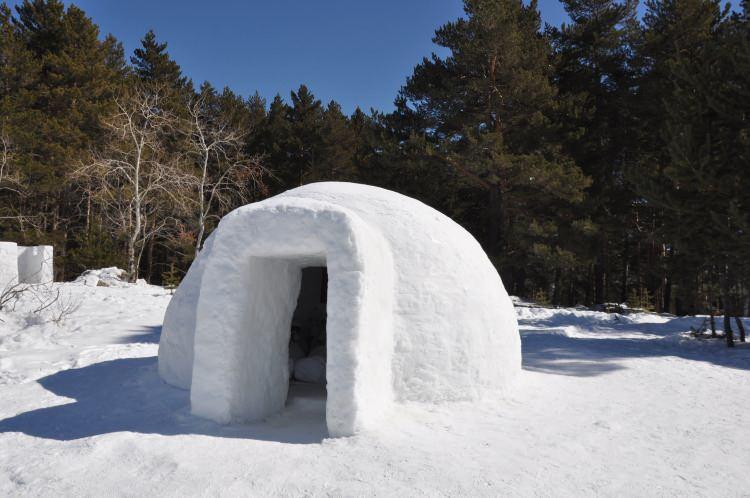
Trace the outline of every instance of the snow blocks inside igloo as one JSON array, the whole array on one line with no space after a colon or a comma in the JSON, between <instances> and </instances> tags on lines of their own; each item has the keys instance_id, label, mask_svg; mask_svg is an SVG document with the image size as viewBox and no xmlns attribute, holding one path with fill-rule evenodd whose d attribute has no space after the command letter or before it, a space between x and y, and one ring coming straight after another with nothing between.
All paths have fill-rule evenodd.
<instances>
[{"instance_id":1,"label":"snow blocks inside igloo","mask_svg":"<svg viewBox=\"0 0 750 498\"><path fill-rule=\"evenodd\" d=\"M167 383L190 390L192 413L223 423L261 420L283 409L289 385L288 351L292 318L300 288L302 268L325 266L328 272L326 314L326 420L330 436L346 436L376 426L393 404L411 401L430 403L479 399L495 395L511 384L521 368L520 340L513 306L494 267L474 238L452 220L418 201L383 189L362 185L332 182L307 185L238 209L224 217L174 295L166 313L159 348L159 373Z\"/></svg>"}]
</instances>

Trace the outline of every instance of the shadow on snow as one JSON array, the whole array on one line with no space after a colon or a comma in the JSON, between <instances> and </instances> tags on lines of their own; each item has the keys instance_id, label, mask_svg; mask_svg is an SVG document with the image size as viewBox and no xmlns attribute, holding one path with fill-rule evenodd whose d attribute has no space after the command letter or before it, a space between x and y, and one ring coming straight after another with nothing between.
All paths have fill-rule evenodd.
<instances>
[{"instance_id":1,"label":"shadow on snow","mask_svg":"<svg viewBox=\"0 0 750 498\"><path fill-rule=\"evenodd\" d=\"M116 342L120 344L135 343L139 343L158 344L159 342L162 329L162 325L157 325L155 326L144 326L134 331L130 334L121 338Z\"/></svg>"},{"instance_id":2,"label":"shadow on snow","mask_svg":"<svg viewBox=\"0 0 750 498\"><path fill-rule=\"evenodd\" d=\"M158 376L156 357L118 359L58 372L38 380L40 385L56 395L73 399L68 403L29 411L0 421L0 432L20 432L33 436L57 440L71 440L117 432L129 432L166 435L196 434L216 437L252 439L295 444L319 443L327 437L324 388L292 384L285 411L260 423L241 425L222 425L192 416L189 412L189 392L165 385ZM605 374L625 368L619 361L630 358L676 357L750 371L750 344L740 344L733 350L726 348L721 341L680 340L679 333L686 331L695 319L675 318L663 323L631 323L626 319L557 316L549 319L520 320L524 369L551 374L587 377ZM120 343L143 342L158 343L161 326L146 327L122 339ZM572 337L566 333L566 327L576 327L594 333L599 337ZM624 331L629 337L616 337Z\"/></svg>"},{"instance_id":3,"label":"shadow on snow","mask_svg":"<svg viewBox=\"0 0 750 498\"><path fill-rule=\"evenodd\" d=\"M57 440L70 440L117 432L131 432L167 435L196 434L219 437L252 439L297 444L319 443L327 436L324 395L322 389L315 392L300 386L293 386L285 409L282 413L263 422L243 425L222 425L192 416L189 412L189 392L166 385L158 377L156 357L111 360L84 367L61 371L38 380L39 384L56 395L73 398L73 402L29 411L0 421L0 432L20 432L33 436Z\"/></svg>"},{"instance_id":4,"label":"shadow on snow","mask_svg":"<svg viewBox=\"0 0 750 498\"><path fill-rule=\"evenodd\" d=\"M558 315L541 319L518 320L522 335L523 369L552 374L587 377L610 373L625 368L619 360L634 358L676 357L688 360L706 362L733 369L750 370L750 343L739 343L732 349L726 347L722 339L695 339L682 337L680 333L689 331L691 325L698 327L703 319L694 317L677 317L668 319L664 322L644 323L632 323L627 317L608 315L603 320L600 315L586 317ZM572 337L566 332L568 327L578 328L592 334Z\"/></svg>"}]
</instances>

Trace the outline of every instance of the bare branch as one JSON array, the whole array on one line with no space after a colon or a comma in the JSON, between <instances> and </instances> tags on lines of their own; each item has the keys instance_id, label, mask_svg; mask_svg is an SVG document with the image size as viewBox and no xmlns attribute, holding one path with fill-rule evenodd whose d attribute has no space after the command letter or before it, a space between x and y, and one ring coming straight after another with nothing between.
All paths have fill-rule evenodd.
<instances>
[{"instance_id":1,"label":"bare branch","mask_svg":"<svg viewBox=\"0 0 750 498\"><path fill-rule=\"evenodd\" d=\"M211 109L204 95L188 103L188 117L184 126L189 152L197 171L193 178L192 190L195 194L197 234L195 245L196 254L201 251L206 229L206 222L225 213L231 208L249 202L253 192L263 188L263 179L268 172L262 165L260 157L246 155L243 149L246 131L232 125Z\"/></svg>"},{"instance_id":2,"label":"bare branch","mask_svg":"<svg viewBox=\"0 0 750 498\"><path fill-rule=\"evenodd\" d=\"M165 138L173 135L179 124L179 119L164 109L163 99L160 92L138 88L130 94L118 97L115 101L116 112L103 123L111 135L103 150L92 152L93 160L74 171L72 176L88 190L99 205L112 233L125 238L127 245L128 273L132 282L138 278L138 259L147 241L167 229L173 218L160 213L187 210L184 205L187 195L181 193L192 184L188 177L178 166L178 158L171 154ZM147 228L146 217L160 217L159 221Z\"/></svg>"}]
</instances>

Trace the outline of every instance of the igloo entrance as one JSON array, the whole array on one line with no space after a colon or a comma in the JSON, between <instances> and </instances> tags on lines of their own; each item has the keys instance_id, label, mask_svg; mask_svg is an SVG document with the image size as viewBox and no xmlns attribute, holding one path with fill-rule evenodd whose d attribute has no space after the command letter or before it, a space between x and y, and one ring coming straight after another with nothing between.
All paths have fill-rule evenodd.
<instances>
[{"instance_id":1,"label":"igloo entrance","mask_svg":"<svg viewBox=\"0 0 750 498\"><path fill-rule=\"evenodd\" d=\"M328 275L326 317L325 420L331 436L350 435L375 423L390 406L393 399L392 367L393 337L393 266L391 252L384 238L349 212L324 204L318 209L290 209L259 216L249 225L243 216L227 216L222 221L223 228L238 223L229 237L217 232L206 243L203 255L194 267L201 280L189 337L165 334L160 344L160 373L167 382L190 388L191 413L223 423L259 421L289 408L289 349L292 321L300 292L303 268L326 266ZM168 313L163 330L171 330L178 321L191 321L191 316ZM178 309L181 296L172 309Z\"/></svg>"},{"instance_id":2,"label":"igloo entrance","mask_svg":"<svg viewBox=\"0 0 750 498\"><path fill-rule=\"evenodd\" d=\"M295 382L302 382L325 386L326 380L326 368L327 346L326 340L327 296L328 275L326 267L306 267L301 270L301 285L296 308L292 317L291 334L289 345L289 363L290 381Z\"/></svg>"},{"instance_id":3,"label":"igloo entrance","mask_svg":"<svg viewBox=\"0 0 750 498\"><path fill-rule=\"evenodd\" d=\"M287 419L307 424L325 422L327 393L326 382L327 340L326 340L328 280L327 268L322 266L300 268L300 286L295 308L291 321L291 332L289 342L289 388L284 410Z\"/></svg>"}]
</instances>

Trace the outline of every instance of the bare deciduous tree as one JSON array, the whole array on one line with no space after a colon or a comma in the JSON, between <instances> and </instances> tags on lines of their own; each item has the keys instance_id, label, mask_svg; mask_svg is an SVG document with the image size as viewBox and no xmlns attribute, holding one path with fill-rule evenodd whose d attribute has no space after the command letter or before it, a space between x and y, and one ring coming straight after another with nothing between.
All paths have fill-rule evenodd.
<instances>
[{"instance_id":1,"label":"bare deciduous tree","mask_svg":"<svg viewBox=\"0 0 750 498\"><path fill-rule=\"evenodd\" d=\"M178 123L178 119L163 108L161 94L157 91L138 89L129 95L116 99L116 113L104 123L111 136L103 150L94 153L92 162L75 171L74 176L88 185L100 206L108 227L112 232L125 237L127 246L127 269L130 280L135 281L138 277L139 262L146 242L151 238L166 230L173 220L171 214L162 213L165 204L171 204L170 212L175 212L175 208L185 204L186 198L183 193L191 184L191 179L177 167L178 157L167 150L166 137L173 133Z\"/></svg>"},{"instance_id":2,"label":"bare deciduous tree","mask_svg":"<svg viewBox=\"0 0 750 498\"><path fill-rule=\"evenodd\" d=\"M248 156L243 150L244 140L247 130L240 129L218 116L212 114L204 96L197 98L188 105L189 118L185 128L189 150L197 165L197 173L194 179L194 190L197 202L197 233L195 245L195 256L201 251L205 235L207 222L212 218L218 218L233 207L249 202L254 191L263 188L263 177L267 172L258 156Z\"/></svg>"},{"instance_id":3,"label":"bare deciduous tree","mask_svg":"<svg viewBox=\"0 0 750 498\"><path fill-rule=\"evenodd\" d=\"M16 183L16 179L10 174L10 169L12 164L13 150L10 139L4 130L0 130L0 190L10 189L5 183Z\"/></svg>"},{"instance_id":4,"label":"bare deciduous tree","mask_svg":"<svg viewBox=\"0 0 750 498\"><path fill-rule=\"evenodd\" d=\"M19 172L14 167L15 152L12 141L4 129L0 128L0 192L7 191L20 195L21 193L21 180Z\"/></svg>"},{"instance_id":5,"label":"bare deciduous tree","mask_svg":"<svg viewBox=\"0 0 750 498\"><path fill-rule=\"evenodd\" d=\"M25 216L21 209L21 204L20 200L25 195L25 191L20 172L14 163L16 158L16 150L12 141L4 128L0 126L0 194L6 194L15 199L1 205L0 220L9 220L17 223L22 232L25 226L29 225L38 228L35 222L38 215L32 216Z\"/></svg>"}]
</instances>

